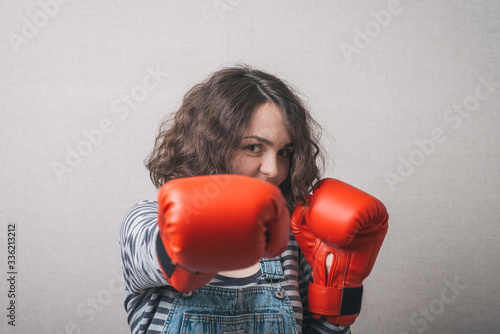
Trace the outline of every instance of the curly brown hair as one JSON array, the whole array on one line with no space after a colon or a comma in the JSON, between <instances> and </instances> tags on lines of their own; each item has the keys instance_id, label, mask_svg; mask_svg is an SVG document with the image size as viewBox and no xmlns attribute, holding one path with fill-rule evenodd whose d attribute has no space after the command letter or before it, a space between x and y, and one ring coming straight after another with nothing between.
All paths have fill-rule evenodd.
<instances>
[{"instance_id":1,"label":"curly brown hair","mask_svg":"<svg viewBox=\"0 0 500 334\"><path fill-rule=\"evenodd\" d=\"M203 82L194 86L185 95L181 106L174 116L162 122L153 150L144 162L149 171L152 182L158 188L171 179L201 175L218 174L231 174L230 159L238 148L255 110L260 106L269 102L275 103L282 110L289 135L294 146L288 175L280 186L290 211L299 203L305 204L307 196L319 180L321 172L318 163L324 168L324 158L319 144L320 134L320 125L314 121L301 100L290 86L271 74L246 66L238 66L222 69L212 74Z\"/></svg>"}]
</instances>

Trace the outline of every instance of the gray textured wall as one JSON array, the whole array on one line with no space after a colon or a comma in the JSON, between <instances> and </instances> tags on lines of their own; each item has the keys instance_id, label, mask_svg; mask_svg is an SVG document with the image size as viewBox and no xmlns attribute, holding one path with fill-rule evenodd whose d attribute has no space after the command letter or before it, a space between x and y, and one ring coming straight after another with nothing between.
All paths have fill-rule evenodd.
<instances>
[{"instance_id":1,"label":"gray textured wall","mask_svg":"<svg viewBox=\"0 0 500 334\"><path fill-rule=\"evenodd\" d=\"M381 198L390 210L390 230L371 276L365 281L366 289L362 313L353 327L353 333L492 333L500 324L499 266L500 134L500 4L496 1L256 1L234 0L184 1L94 1L33 0L16 2L1 0L0 5L1 220L0 225L0 333L128 333L123 303L123 292L117 234L122 217L134 203L157 196L142 162L151 148L159 120L178 106L184 93L193 84L220 67L242 62L273 72L300 90L317 120L325 127L323 142L331 158L326 176L340 178ZM8 297L10 272L8 265L8 227L16 225L15 298ZM15 328L8 324L10 302L15 301Z\"/></svg>"}]
</instances>

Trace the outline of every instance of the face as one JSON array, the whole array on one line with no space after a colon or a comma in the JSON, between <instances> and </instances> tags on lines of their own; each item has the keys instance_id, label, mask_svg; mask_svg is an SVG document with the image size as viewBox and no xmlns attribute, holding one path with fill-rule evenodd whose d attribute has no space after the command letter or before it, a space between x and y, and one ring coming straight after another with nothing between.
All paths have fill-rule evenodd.
<instances>
[{"instance_id":1,"label":"face","mask_svg":"<svg viewBox=\"0 0 500 334\"><path fill-rule=\"evenodd\" d=\"M233 173L253 177L273 184L279 186L286 178L290 168L290 158L294 148L285 125L283 116L279 107L273 103L266 103L255 110L248 128L244 135L239 147L235 153L231 162L231 169Z\"/></svg>"}]
</instances>

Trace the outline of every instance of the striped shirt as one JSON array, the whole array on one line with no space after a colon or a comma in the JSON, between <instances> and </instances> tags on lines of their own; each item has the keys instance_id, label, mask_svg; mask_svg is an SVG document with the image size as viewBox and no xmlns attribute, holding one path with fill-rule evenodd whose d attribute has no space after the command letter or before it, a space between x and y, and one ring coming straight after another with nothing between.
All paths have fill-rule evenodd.
<instances>
[{"instance_id":1,"label":"striped shirt","mask_svg":"<svg viewBox=\"0 0 500 334\"><path fill-rule=\"evenodd\" d=\"M133 334L157 334L161 333L174 300L178 293L166 280L162 273L157 257L155 243L158 233L157 216L159 204L155 201L144 201L135 205L125 217L122 223L119 238L123 271L125 284L125 298L124 305L128 315L127 320ZM280 283L283 289L290 300L299 332L310 333L350 333L349 326L336 326L323 319L313 319L304 308L307 303L307 290L312 270L302 254L294 237L290 234L290 240L287 249L280 255L286 280ZM231 288L241 288L251 286L271 286L270 282L263 278L260 271L254 275L243 278L233 278L216 275L207 285Z\"/></svg>"}]
</instances>

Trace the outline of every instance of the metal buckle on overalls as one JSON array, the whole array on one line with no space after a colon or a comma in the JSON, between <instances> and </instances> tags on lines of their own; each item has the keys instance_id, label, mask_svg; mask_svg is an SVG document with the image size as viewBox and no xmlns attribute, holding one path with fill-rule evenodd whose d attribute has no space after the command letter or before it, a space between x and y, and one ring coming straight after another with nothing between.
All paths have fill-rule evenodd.
<instances>
[{"instance_id":1,"label":"metal buckle on overalls","mask_svg":"<svg viewBox=\"0 0 500 334\"><path fill-rule=\"evenodd\" d=\"M190 292L185 292L181 293L184 298L189 299L193 297L194 297L194 292L192 291L188 291Z\"/></svg>"},{"instance_id":2,"label":"metal buckle on overalls","mask_svg":"<svg viewBox=\"0 0 500 334\"><path fill-rule=\"evenodd\" d=\"M276 290L274 294L276 298L281 299L285 298L285 295L281 289L277 289L279 290Z\"/></svg>"},{"instance_id":3,"label":"metal buckle on overalls","mask_svg":"<svg viewBox=\"0 0 500 334\"><path fill-rule=\"evenodd\" d=\"M276 281L280 286L280 288L275 290L274 295L277 299L285 299L285 294L282 289L280 281L285 280L285 276L282 268L281 259L279 256L274 258L266 258L260 259L261 269L262 274L264 278L270 282L273 289Z\"/></svg>"}]
</instances>

